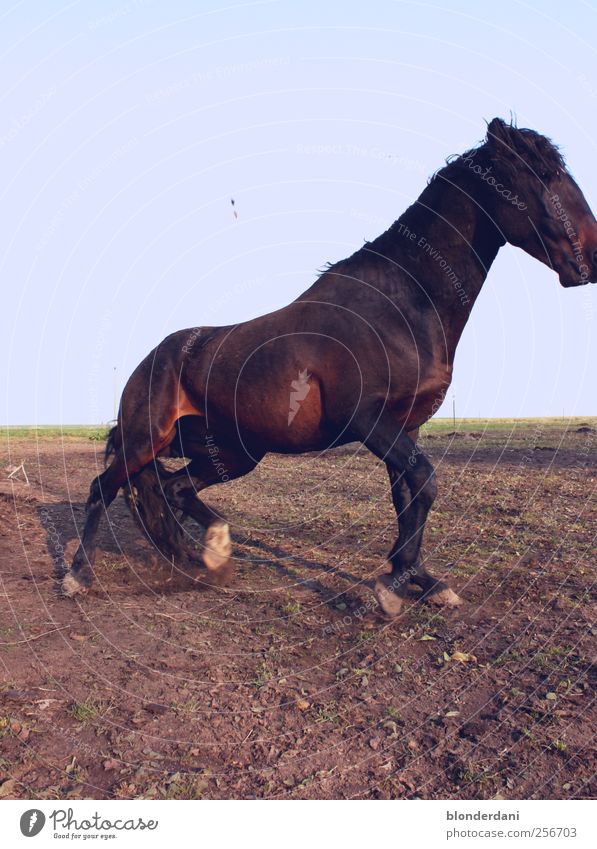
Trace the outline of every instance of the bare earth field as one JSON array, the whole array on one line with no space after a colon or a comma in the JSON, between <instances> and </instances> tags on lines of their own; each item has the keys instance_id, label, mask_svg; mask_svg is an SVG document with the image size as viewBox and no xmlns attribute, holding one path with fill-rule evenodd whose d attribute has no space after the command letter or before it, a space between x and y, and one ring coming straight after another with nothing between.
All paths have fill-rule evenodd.
<instances>
[{"instance_id":1,"label":"bare earth field","mask_svg":"<svg viewBox=\"0 0 597 849\"><path fill-rule=\"evenodd\" d=\"M595 538L597 513L597 420L586 420L479 423L436 423L426 430L420 442L437 467L440 494L429 520L424 553L430 570L447 577L466 602L458 610L439 612L416 599L397 622L383 619L370 588L396 533L384 466L357 445L337 450L321 458L268 456L250 477L208 490L207 501L228 514L235 543L236 575L229 588L205 588L202 571L187 575L155 557L119 498L102 527L94 590L73 601L57 596L52 572L64 546L67 562L75 551L90 479L100 467L103 444L83 429L62 436L13 430L0 446L0 798L595 798L596 652ZM23 461L30 483L7 475Z\"/></svg>"}]
</instances>

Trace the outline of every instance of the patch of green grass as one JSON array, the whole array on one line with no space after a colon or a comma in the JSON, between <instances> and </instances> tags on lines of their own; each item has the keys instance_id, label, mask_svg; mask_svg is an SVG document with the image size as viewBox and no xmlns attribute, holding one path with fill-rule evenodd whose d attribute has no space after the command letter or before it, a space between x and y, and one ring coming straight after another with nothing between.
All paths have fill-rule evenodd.
<instances>
[{"instance_id":1,"label":"patch of green grass","mask_svg":"<svg viewBox=\"0 0 597 849\"><path fill-rule=\"evenodd\" d=\"M580 592L578 598L580 603L587 604L591 604L592 600L591 593L586 589Z\"/></svg>"},{"instance_id":2,"label":"patch of green grass","mask_svg":"<svg viewBox=\"0 0 597 849\"><path fill-rule=\"evenodd\" d=\"M480 567L479 563L470 561L461 561L452 567L453 574L458 575L466 576L473 575L478 575Z\"/></svg>"},{"instance_id":3,"label":"patch of green grass","mask_svg":"<svg viewBox=\"0 0 597 849\"><path fill-rule=\"evenodd\" d=\"M266 661L261 663L256 672L255 677L251 682L255 687L260 688L266 685L273 677L273 673Z\"/></svg>"},{"instance_id":4,"label":"patch of green grass","mask_svg":"<svg viewBox=\"0 0 597 849\"><path fill-rule=\"evenodd\" d=\"M87 771L79 765L75 756L73 756L71 763L65 767L65 771L71 781L76 785L85 783L88 777Z\"/></svg>"},{"instance_id":5,"label":"patch of green grass","mask_svg":"<svg viewBox=\"0 0 597 849\"><path fill-rule=\"evenodd\" d=\"M128 567L128 563L123 559L117 560L109 558L103 558L101 562L101 567L102 571L112 571L117 572L126 570Z\"/></svg>"},{"instance_id":6,"label":"patch of green grass","mask_svg":"<svg viewBox=\"0 0 597 849\"><path fill-rule=\"evenodd\" d=\"M424 604L415 604L412 609L412 615L421 625L438 627L446 624L445 616L441 613L431 606Z\"/></svg>"},{"instance_id":7,"label":"patch of green grass","mask_svg":"<svg viewBox=\"0 0 597 849\"><path fill-rule=\"evenodd\" d=\"M192 699L181 702L174 702L172 706L178 715L183 715L192 716L198 713L201 709L201 704L198 700Z\"/></svg>"},{"instance_id":8,"label":"patch of green grass","mask_svg":"<svg viewBox=\"0 0 597 849\"><path fill-rule=\"evenodd\" d=\"M272 645L267 650L267 656L270 663L277 664L281 664L284 660L284 655L276 646Z\"/></svg>"},{"instance_id":9,"label":"patch of green grass","mask_svg":"<svg viewBox=\"0 0 597 849\"><path fill-rule=\"evenodd\" d=\"M69 711L74 719L83 723L91 722L99 716L102 710L102 704L91 697L82 702L76 702L71 705Z\"/></svg>"},{"instance_id":10,"label":"patch of green grass","mask_svg":"<svg viewBox=\"0 0 597 849\"><path fill-rule=\"evenodd\" d=\"M533 733L531 729L527 728L521 729L521 733L528 742L534 746L538 746L538 741L536 737ZM535 722L532 726L534 727Z\"/></svg>"},{"instance_id":11,"label":"patch of green grass","mask_svg":"<svg viewBox=\"0 0 597 849\"><path fill-rule=\"evenodd\" d=\"M397 722L397 723L401 725L406 725L405 720L401 716L399 712L396 708L392 706L388 706L387 711L387 715Z\"/></svg>"},{"instance_id":12,"label":"patch of green grass","mask_svg":"<svg viewBox=\"0 0 597 849\"><path fill-rule=\"evenodd\" d=\"M340 715L337 707L337 703L332 701L324 704L318 708L315 721L318 723L338 723Z\"/></svg>"},{"instance_id":13,"label":"patch of green grass","mask_svg":"<svg viewBox=\"0 0 597 849\"><path fill-rule=\"evenodd\" d=\"M162 794L165 799L180 800L201 799L207 786L207 781L205 777L199 776L182 775L175 772Z\"/></svg>"},{"instance_id":14,"label":"patch of green grass","mask_svg":"<svg viewBox=\"0 0 597 849\"><path fill-rule=\"evenodd\" d=\"M273 625L268 624L266 625L256 625L253 630L257 636L277 636L277 631Z\"/></svg>"},{"instance_id":15,"label":"patch of green grass","mask_svg":"<svg viewBox=\"0 0 597 849\"><path fill-rule=\"evenodd\" d=\"M509 663L515 662L519 662L523 660L523 655L519 652L515 650L510 650L503 653L499 656L495 658L491 661L491 665L495 667L501 667Z\"/></svg>"},{"instance_id":16,"label":"patch of green grass","mask_svg":"<svg viewBox=\"0 0 597 849\"><path fill-rule=\"evenodd\" d=\"M535 654L532 662L535 667L540 670L552 670L554 666L559 667L562 665L562 659L570 654L572 650L570 647L558 645L547 645Z\"/></svg>"},{"instance_id":17,"label":"patch of green grass","mask_svg":"<svg viewBox=\"0 0 597 849\"><path fill-rule=\"evenodd\" d=\"M476 787L478 795L483 798L486 798L488 794L493 792L497 789L496 776L492 774L486 769L480 768L471 762L467 762L459 770L457 779L460 786L465 787Z\"/></svg>"},{"instance_id":18,"label":"patch of green grass","mask_svg":"<svg viewBox=\"0 0 597 849\"><path fill-rule=\"evenodd\" d=\"M354 639L358 647L359 646L364 645L371 642L376 639L376 634L372 631L359 630L356 634Z\"/></svg>"},{"instance_id":19,"label":"patch of green grass","mask_svg":"<svg viewBox=\"0 0 597 849\"><path fill-rule=\"evenodd\" d=\"M286 603L282 608L283 613L288 616L293 616L298 615L301 611L301 606L300 602L294 601L290 596Z\"/></svg>"}]
</instances>

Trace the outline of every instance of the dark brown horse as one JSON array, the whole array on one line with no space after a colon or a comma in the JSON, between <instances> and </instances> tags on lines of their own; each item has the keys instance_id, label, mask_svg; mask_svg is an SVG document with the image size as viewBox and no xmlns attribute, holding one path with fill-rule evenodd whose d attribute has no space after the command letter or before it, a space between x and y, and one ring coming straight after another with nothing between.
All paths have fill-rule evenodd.
<instances>
[{"instance_id":1,"label":"dark brown horse","mask_svg":"<svg viewBox=\"0 0 597 849\"><path fill-rule=\"evenodd\" d=\"M123 486L139 519L164 553L184 551L177 517L188 515L206 528L202 562L214 573L225 570L231 551L228 525L197 498L204 487L249 473L267 452L302 453L358 440L386 463L399 527L399 537L389 553L391 573L376 581L376 597L387 615L399 614L410 581L418 584L429 602L456 606L461 599L423 567L420 551L426 517L437 493L433 467L415 443L417 430L438 408L450 383L456 346L497 251L508 241L554 269L565 287L597 280L597 223L557 149L545 136L493 119L482 144L450 162L433 177L417 201L384 233L347 259L330 266L308 290L289 306L251 321L227 327L187 329L170 335L139 364L123 392L117 425L109 437L110 466L92 482L81 544L62 586L69 596L90 587L99 518ZM189 465L168 475L156 458L168 453L190 458Z\"/></svg>"}]
</instances>

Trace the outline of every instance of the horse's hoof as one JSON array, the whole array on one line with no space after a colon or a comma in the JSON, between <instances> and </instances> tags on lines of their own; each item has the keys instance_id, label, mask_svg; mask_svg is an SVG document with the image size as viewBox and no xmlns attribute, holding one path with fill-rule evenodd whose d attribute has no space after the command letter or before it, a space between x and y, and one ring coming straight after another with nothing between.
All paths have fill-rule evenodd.
<instances>
[{"instance_id":1,"label":"horse's hoof","mask_svg":"<svg viewBox=\"0 0 597 849\"><path fill-rule=\"evenodd\" d=\"M61 585L62 594L67 597L72 597L77 594L87 593L88 588L81 583L68 571L62 580Z\"/></svg>"},{"instance_id":2,"label":"horse's hoof","mask_svg":"<svg viewBox=\"0 0 597 849\"><path fill-rule=\"evenodd\" d=\"M404 603L403 599L387 587L382 579L378 579L374 586L374 593L377 600L384 613L391 618L397 618L400 614Z\"/></svg>"},{"instance_id":3,"label":"horse's hoof","mask_svg":"<svg viewBox=\"0 0 597 849\"><path fill-rule=\"evenodd\" d=\"M228 586L231 584L234 577L234 560L230 559L217 570L211 570L206 578L206 582L209 586L223 588Z\"/></svg>"},{"instance_id":4,"label":"horse's hoof","mask_svg":"<svg viewBox=\"0 0 597 849\"><path fill-rule=\"evenodd\" d=\"M438 606L453 608L460 606L463 601L453 590L448 587L425 597L425 601Z\"/></svg>"},{"instance_id":5,"label":"horse's hoof","mask_svg":"<svg viewBox=\"0 0 597 849\"><path fill-rule=\"evenodd\" d=\"M206 532L204 542L203 561L208 570L212 571L216 571L222 568L230 559L232 548L228 524L224 522L217 522L210 526Z\"/></svg>"}]
</instances>

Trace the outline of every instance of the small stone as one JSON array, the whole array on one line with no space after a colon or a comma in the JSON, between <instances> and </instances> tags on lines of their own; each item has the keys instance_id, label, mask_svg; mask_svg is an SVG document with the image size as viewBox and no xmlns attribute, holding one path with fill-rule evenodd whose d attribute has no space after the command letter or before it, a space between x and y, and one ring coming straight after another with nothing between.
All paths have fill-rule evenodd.
<instances>
[{"instance_id":1,"label":"small stone","mask_svg":"<svg viewBox=\"0 0 597 849\"><path fill-rule=\"evenodd\" d=\"M144 705L144 709L148 712L152 714L158 715L162 715L168 712L168 708L164 705L157 703L149 703Z\"/></svg>"},{"instance_id":2,"label":"small stone","mask_svg":"<svg viewBox=\"0 0 597 849\"><path fill-rule=\"evenodd\" d=\"M17 786L17 781L13 779L9 779L0 785L0 798L5 798L13 795Z\"/></svg>"}]
</instances>

